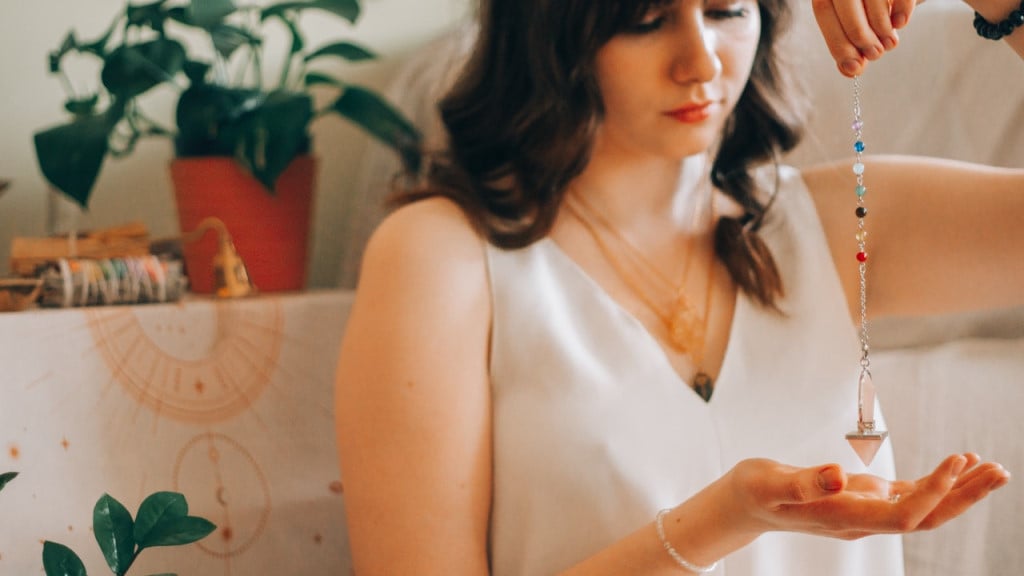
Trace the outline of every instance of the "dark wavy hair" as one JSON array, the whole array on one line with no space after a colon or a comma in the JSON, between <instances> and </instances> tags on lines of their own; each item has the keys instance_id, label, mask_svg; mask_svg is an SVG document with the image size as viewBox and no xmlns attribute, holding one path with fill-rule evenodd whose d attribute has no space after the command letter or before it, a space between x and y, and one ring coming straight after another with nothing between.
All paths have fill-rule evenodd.
<instances>
[{"instance_id":1,"label":"dark wavy hair","mask_svg":"<svg viewBox=\"0 0 1024 576\"><path fill-rule=\"evenodd\" d=\"M452 89L438 105L449 140L447 149L430 160L423 185L400 193L392 203L403 204L428 196L446 196L460 205L476 228L495 246L511 249L525 246L549 234L569 182L581 173L590 159L595 132L605 112L595 73L596 52L617 34L638 23L650 9L671 4L671 0L482 0L479 37L474 49ZM774 308L783 291L780 277L771 253L756 233L767 210L753 182L752 170L796 146L804 125L803 101L783 92L791 86L780 57L778 42L791 17L788 0L760 0L761 32L750 78L728 122L710 172L713 184L735 199L745 212L740 218L721 218L715 232L715 249L739 287L758 302Z\"/></svg>"}]
</instances>

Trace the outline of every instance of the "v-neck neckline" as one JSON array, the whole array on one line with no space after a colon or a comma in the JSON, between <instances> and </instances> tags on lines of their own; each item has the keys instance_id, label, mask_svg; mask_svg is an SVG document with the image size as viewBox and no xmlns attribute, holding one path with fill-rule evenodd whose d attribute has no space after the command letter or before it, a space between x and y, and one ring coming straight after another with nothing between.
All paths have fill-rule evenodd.
<instances>
[{"instance_id":1,"label":"v-neck neckline","mask_svg":"<svg viewBox=\"0 0 1024 576\"><path fill-rule=\"evenodd\" d=\"M634 329L642 333L657 362L670 374L675 382L689 390L693 399L706 406L710 406L719 402L721 386L729 372L730 363L736 343L737 325L741 314L745 312L743 308L745 298L741 290L736 290L733 312L729 328L725 350L717 377L713 379L714 385L711 397L705 401L689 382L676 370L665 349L642 321L609 293L606 289L558 244L552 237L548 236L540 240L538 244L550 246L550 251L566 262L575 273L590 285L597 297L606 302L615 309L632 324Z\"/></svg>"}]
</instances>

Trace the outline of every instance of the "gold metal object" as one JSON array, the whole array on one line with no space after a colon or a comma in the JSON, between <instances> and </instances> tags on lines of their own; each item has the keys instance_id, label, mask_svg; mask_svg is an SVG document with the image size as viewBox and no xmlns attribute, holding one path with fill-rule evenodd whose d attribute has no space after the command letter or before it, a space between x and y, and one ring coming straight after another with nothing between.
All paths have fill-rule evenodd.
<instances>
[{"instance_id":1,"label":"gold metal object","mask_svg":"<svg viewBox=\"0 0 1024 576\"><path fill-rule=\"evenodd\" d=\"M210 228L216 230L218 235L218 251L213 260L215 290L214 294L219 298L239 298L254 294L257 290L249 277L247 269L243 261L235 249L233 242L223 221L215 217L208 217L200 222L196 229L181 236L183 242L193 242L201 239Z\"/></svg>"}]
</instances>

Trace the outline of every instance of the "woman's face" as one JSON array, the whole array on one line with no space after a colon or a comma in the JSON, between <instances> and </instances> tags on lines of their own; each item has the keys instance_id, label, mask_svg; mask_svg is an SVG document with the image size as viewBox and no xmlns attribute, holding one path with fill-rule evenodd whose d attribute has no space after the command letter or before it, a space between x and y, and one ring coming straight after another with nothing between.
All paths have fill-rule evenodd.
<instances>
[{"instance_id":1,"label":"woman's face","mask_svg":"<svg viewBox=\"0 0 1024 576\"><path fill-rule=\"evenodd\" d=\"M604 153L681 158L706 151L717 139L747 82L759 40L760 17L757 0L677 0L647 14L638 26L618 34L598 51L596 58L597 78L605 108L605 116L598 133L595 153Z\"/></svg>"}]
</instances>

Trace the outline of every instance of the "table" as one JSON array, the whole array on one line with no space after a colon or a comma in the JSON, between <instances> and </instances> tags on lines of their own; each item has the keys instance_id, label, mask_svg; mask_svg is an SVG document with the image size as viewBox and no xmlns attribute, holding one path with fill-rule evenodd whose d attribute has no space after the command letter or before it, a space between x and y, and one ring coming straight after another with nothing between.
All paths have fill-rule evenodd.
<instances>
[{"instance_id":1,"label":"table","mask_svg":"<svg viewBox=\"0 0 1024 576\"><path fill-rule=\"evenodd\" d=\"M16 471L21 474L0 493L0 574L40 574L42 541L52 540L69 546L81 556L91 574L108 573L91 531L93 505L106 492L120 501L134 514L145 495L162 490L179 491L188 499L191 514L209 518L219 529L199 543L183 547L144 550L130 574L169 572L201 576L243 574L350 574L333 421L333 380L336 356L352 296L345 291L325 291L226 301L194 298L173 304L34 310L0 315L0 472Z\"/></svg>"}]
</instances>

